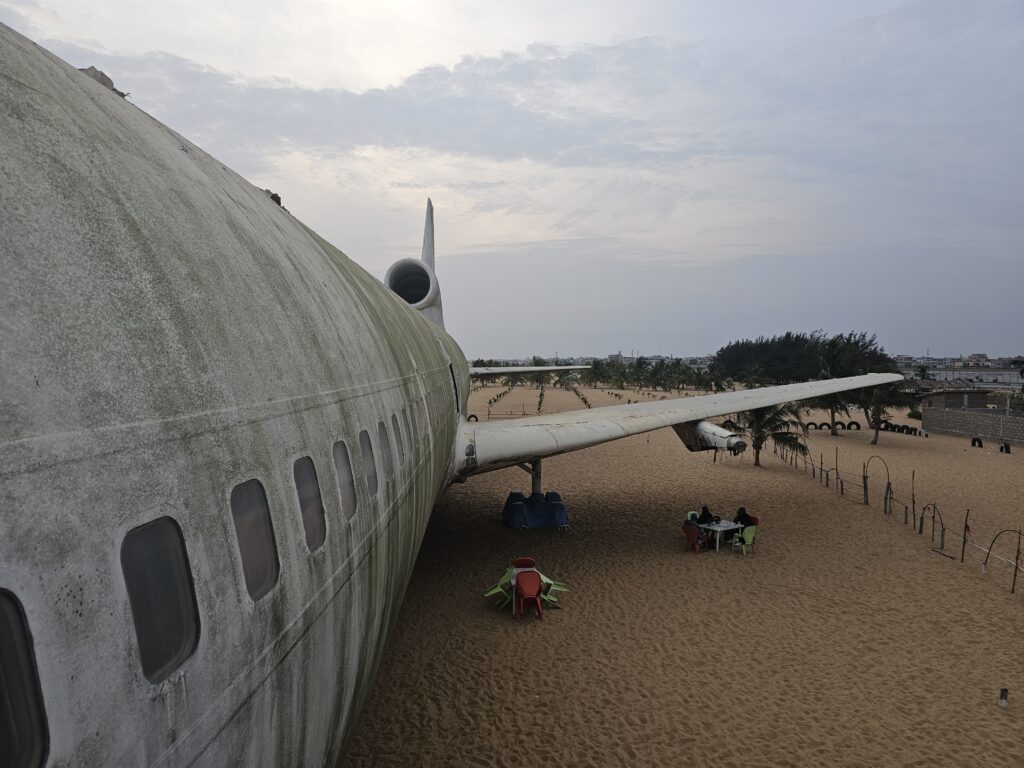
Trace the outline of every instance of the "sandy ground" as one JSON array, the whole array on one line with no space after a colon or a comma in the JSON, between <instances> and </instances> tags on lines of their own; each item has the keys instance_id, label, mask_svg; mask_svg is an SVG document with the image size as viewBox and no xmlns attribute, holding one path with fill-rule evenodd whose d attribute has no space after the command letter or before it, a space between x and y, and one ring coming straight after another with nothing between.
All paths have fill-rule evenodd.
<instances>
[{"instance_id":1,"label":"sandy ground","mask_svg":"<svg viewBox=\"0 0 1024 768\"><path fill-rule=\"evenodd\" d=\"M689 453L669 429L546 460L544 487L562 492L573 524L569 532L508 530L500 524L500 508L509 489L529 489L528 477L518 468L482 475L448 491L434 512L378 682L350 749L347 766L616 766L620 765L697 766L981 766L1024 765L1024 605L1010 590L1012 567L996 563L982 575L983 552L968 546L965 564L959 564L959 530L968 507L975 541L986 544L999 529L1024 523L1024 449L1001 455L994 444L972 450L966 437L882 435L878 446L870 446L871 431L810 435L811 452L833 465L838 445L840 471L854 477L872 454L885 459L898 497L909 497L912 470L918 508L935 501L948 525L950 559L932 552L930 515L922 537L903 525L902 506L890 521L880 511L886 472L877 459L870 463L871 507L854 502L767 452L759 469L751 459ZM519 624L480 597L514 555L534 555L542 571L572 587L559 609ZM756 555L688 551L679 527L686 511L704 503L724 517L743 504L762 521ZM537 390L516 389L491 410L536 413ZM544 412L580 407L574 394L548 389ZM486 415L486 401L500 386L472 392L472 411ZM595 406L620 402L604 392L583 390ZM1010 689L1010 707L996 706L1000 687ZM1016 536L1001 552L1013 558ZM627 391L622 399L652 398Z\"/></svg>"}]
</instances>

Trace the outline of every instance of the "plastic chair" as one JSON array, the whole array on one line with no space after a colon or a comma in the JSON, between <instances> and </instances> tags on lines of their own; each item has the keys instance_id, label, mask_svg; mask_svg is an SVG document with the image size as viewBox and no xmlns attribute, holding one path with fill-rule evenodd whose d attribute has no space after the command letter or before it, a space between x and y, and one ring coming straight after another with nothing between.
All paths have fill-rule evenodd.
<instances>
[{"instance_id":1,"label":"plastic chair","mask_svg":"<svg viewBox=\"0 0 1024 768\"><path fill-rule=\"evenodd\" d=\"M543 611L541 597L542 579L536 571L521 571L517 576L515 583L515 617L517 621L521 618L525 602L531 602L534 606L537 619L543 620Z\"/></svg>"},{"instance_id":2,"label":"plastic chair","mask_svg":"<svg viewBox=\"0 0 1024 768\"><path fill-rule=\"evenodd\" d=\"M704 533L695 525L687 523L683 525L683 530L688 542L698 555L705 538Z\"/></svg>"},{"instance_id":3,"label":"plastic chair","mask_svg":"<svg viewBox=\"0 0 1024 768\"><path fill-rule=\"evenodd\" d=\"M518 569L530 569L535 568L535 559L527 556L517 557L513 559L512 564L513 568Z\"/></svg>"},{"instance_id":4,"label":"plastic chair","mask_svg":"<svg viewBox=\"0 0 1024 768\"><path fill-rule=\"evenodd\" d=\"M733 538L733 548L741 550L745 556L749 547L752 551L757 530L757 526L746 526L742 531L741 535Z\"/></svg>"},{"instance_id":5,"label":"plastic chair","mask_svg":"<svg viewBox=\"0 0 1024 768\"><path fill-rule=\"evenodd\" d=\"M689 511L687 515L687 520L695 522L698 518L699 514L695 511Z\"/></svg>"}]
</instances>

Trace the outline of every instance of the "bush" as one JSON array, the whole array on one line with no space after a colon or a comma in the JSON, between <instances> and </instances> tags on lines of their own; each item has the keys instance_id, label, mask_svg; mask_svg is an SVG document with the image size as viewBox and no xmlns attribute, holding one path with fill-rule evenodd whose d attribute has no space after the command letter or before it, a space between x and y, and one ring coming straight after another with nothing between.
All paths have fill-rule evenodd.
<instances>
[{"instance_id":1,"label":"bush","mask_svg":"<svg viewBox=\"0 0 1024 768\"><path fill-rule=\"evenodd\" d=\"M912 409L907 412L907 417L912 419L921 420L922 418L922 414L920 410Z\"/></svg>"}]
</instances>

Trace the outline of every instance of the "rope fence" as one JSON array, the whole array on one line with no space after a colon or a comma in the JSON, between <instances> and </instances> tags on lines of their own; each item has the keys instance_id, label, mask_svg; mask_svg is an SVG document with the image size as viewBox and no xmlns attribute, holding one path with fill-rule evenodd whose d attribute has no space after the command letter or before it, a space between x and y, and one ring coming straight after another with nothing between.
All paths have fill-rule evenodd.
<instances>
[{"instance_id":1,"label":"rope fence","mask_svg":"<svg viewBox=\"0 0 1024 768\"><path fill-rule=\"evenodd\" d=\"M953 560L957 558L947 550L947 538L952 545L959 539L960 548L959 561L964 564L968 546L986 554L982 564L982 575L987 574L990 560L1012 566L1011 593L1015 593L1017 576L1022 570L1022 546L1024 542L1024 532L1021 528L1000 530L986 548L974 542L969 522L971 511L967 509L959 533L947 526L937 503L931 502L918 509L916 493L916 471L911 472L910 498L897 494L893 487L888 466L880 456L871 456L860 468L860 474L839 471L839 449L835 449L834 464L827 466L821 452L816 462L807 450L799 451L773 442L773 452L782 462L800 470L821 485L854 503L869 506L873 490L869 472L875 459L885 468L886 480L881 495L883 515L887 522L895 522L897 508L903 507L903 524L919 536L925 536L925 524L929 522L932 551ZM1013 560L993 552L994 544L1005 534L1017 537L1016 553Z\"/></svg>"}]
</instances>

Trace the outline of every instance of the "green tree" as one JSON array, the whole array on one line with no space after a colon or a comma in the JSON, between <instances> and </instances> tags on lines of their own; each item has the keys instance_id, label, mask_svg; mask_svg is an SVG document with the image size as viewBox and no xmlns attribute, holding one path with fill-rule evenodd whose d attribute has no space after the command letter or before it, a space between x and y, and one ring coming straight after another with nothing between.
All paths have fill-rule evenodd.
<instances>
[{"instance_id":1,"label":"green tree","mask_svg":"<svg viewBox=\"0 0 1024 768\"><path fill-rule=\"evenodd\" d=\"M754 454L754 465L760 467L760 452L769 439L779 445L795 452L799 455L806 455L807 451L806 445L802 439L807 434L807 427L802 420L802 409L795 403L785 403L738 413L734 423L738 433L747 436Z\"/></svg>"},{"instance_id":2,"label":"green tree","mask_svg":"<svg viewBox=\"0 0 1024 768\"><path fill-rule=\"evenodd\" d=\"M818 378L841 378L875 372L899 372L895 362L877 342L877 337L863 332L840 333L821 341L821 371ZM831 435L836 436L836 414L842 413L849 417L849 404L858 402L857 396L848 392L824 396L815 400L815 405L824 408L830 412Z\"/></svg>"},{"instance_id":3,"label":"green tree","mask_svg":"<svg viewBox=\"0 0 1024 768\"><path fill-rule=\"evenodd\" d=\"M927 365L922 364L916 367L915 372L918 379L924 380L928 380L932 378Z\"/></svg>"},{"instance_id":4,"label":"green tree","mask_svg":"<svg viewBox=\"0 0 1024 768\"><path fill-rule=\"evenodd\" d=\"M878 386L864 391L862 395L866 404L868 422L873 426L874 432L871 444L877 445L882 422L889 418L891 409L901 409L914 407L916 403L913 393L904 389L898 383Z\"/></svg>"},{"instance_id":5,"label":"green tree","mask_svg":"<svg viewBox=\"0 0 1024 768\"><path fill-rule=\"evenodd\" d=\"M542 387L550 383L551 374L547 372L538 372L529 375L529 380L536 387ZM545 359L538 356L534 356L530 365L534 367L546 367L550 363Z\"/></svg>"},{"instance_id":6,"label":"green tree","mask_svg":"<svg viewBox=\"0 0 1024 768\"><path fill-rule=\"evenodd\" d=\"M647 379L650 367L650 362L645 356L638 356L634 361L631 367L630 374L630 381L632 385L637 387L638 389L647 383Z\"/></svg>"}]
</instances>

